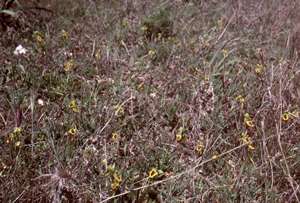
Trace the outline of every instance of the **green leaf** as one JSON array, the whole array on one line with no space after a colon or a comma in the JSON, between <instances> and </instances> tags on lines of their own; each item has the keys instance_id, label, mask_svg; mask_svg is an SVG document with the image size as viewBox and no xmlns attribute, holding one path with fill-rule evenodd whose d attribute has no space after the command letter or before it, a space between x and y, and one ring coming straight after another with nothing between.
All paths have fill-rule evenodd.
<instances>
[{"instance_id":1,"label":"green leaf","mask_svg":"<svg viewBox=\"0 0 300 203\"><path fill-rule=\"evenodd\" d=\"M0 13L3 13L11 16L14 17L16 16L16 12L15 12L11 10L3 9L5 10L0 10Z\"/></svg>"}]
</instances>

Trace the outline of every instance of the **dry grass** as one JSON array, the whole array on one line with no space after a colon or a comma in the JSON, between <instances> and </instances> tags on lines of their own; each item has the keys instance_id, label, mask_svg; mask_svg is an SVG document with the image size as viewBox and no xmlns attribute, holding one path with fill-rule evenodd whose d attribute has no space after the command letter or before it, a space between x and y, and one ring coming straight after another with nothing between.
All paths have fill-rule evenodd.
<instances>
[{"instance_id":1,"label":"dry grass","mask_svg":"<svg viewBox=\"0 0 300 203\"><path fill-rule=\"evenodd\" d=\"M0 184L0 202L300 202L300 180L299 103L300 99L299 68L297 53L299 49L296 25L300 8L297 2L273 0L259 1L255 0L223 1L140 1L136 0L118 1L53 0L39 6L50 10L28 9L19 10L17 19L8 18L8 28L1 33L0 49ZM28 50L26 54L14 55L14 50L20 44Z\"/></svg>"}]
</instances>

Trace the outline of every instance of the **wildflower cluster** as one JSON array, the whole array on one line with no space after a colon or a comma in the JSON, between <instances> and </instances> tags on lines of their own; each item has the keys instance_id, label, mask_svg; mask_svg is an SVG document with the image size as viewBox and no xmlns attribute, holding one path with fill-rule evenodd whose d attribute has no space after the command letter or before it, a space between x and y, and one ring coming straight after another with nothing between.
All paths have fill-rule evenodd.
<instances>
[{"instance_id":1,"label":"wildflower cluster","mask_svg":"<svg viewBox=\"0 0 300 203\"><path fill-rule=\"evenodd\" d=\"M243 95L238 95L235 99L239 104L240 102L241 107L243 107L245 102L245 97L241 96Z\"/></svg>"},{"instance_id":2,"label":"wildflower cluster","mask_svg":"<svg viewBox=\"0 0 300 203\"><path fill-rule=\"evenodd\" d=\"M229 54L227 49L223 49L222 51L223 55L224 58L228 57Z\"/></svg>"},{"instance_id":3,"label":"wildflower cluster","mask_svg":"<svg viewBox=\"0 0 300 203\"><path fill-rule=\"evenodd\" d=\"M249 150L253 150L256 148L253 146L253 142L251 138L251 136L250 138L247 132L243 132L245 133L242 133L241 138L242 143L247 145Z\"/></svg>"},{"instance_id":4,"label":"wildflower cluster","mask_svg":"<svg viewBox=\"0 0 300 203\"><path fill-rule=\"evenodd\" d=\"M74 61L75 60L71 59L67 61L66 61L63 66L64 66L64 70L67 72L71 71L74 67Z\"/></svg>"},{"instance_id":5,"label":"wildflower cluster","mask_svg":"<svg viewBox=\"0 0 300 203\"><path fill-rule=\"evenodd\" d=\"M159 174L158 170L155 168L151 168L148 173L148 178L151 179L152 179L158 176Z\"/></svg>"},{"instance_id":6,"label":"wildflower cluster","mask_svg":"<svg viewBox=\"0 0 300 203\"><path fill-rule=\"evenodd\" d=\"M265 67L261 64L256 64L255 70L256 74L261 74L264 68Z\"/></svg>"},{"instance_id":7,"label":"wildflower cluster","mask_svg":"<svg viewBox=\"0 0 300 203\"><path fill-rule=\"evenodd\" d=\"M284 122L286 122L290 120L292 118L299 118L299 112L295 110L296 111L290 112L284 112L281 117Z\"/></svg>"},{"instance_id":8,"label":"wildflower cluster","mask_svg":"<svg viewBox=\"0 0 300 203\"><path fill-rule=\"evenodd\" d=\"M116 170L115 164L111 164L107 165L107 159L104 159L102 162L103 164L107 166L106 169L107 174L111 174L110 175L114 173Z\"/></svg>"},{"instance_id":9,"label":"wildflower cluster","mask_svg":"<svg viewBox=\"0 0 300 203\"><path fill-rule=\"evenodd\" d=\"M26 54L28 50L21 45L18 45L14 51L14 53L13 51L14 55L18 55L16 56Z\"/></svg>"},{"instance_id":10,"label":"wildflower cluster","mask_svg":"<svg viewBox=\"0 0 300 203\"><path fill-rule=\"evenodd\" d=\"M284 121L288 121L290 117L290 116L289 112L286 112L282 114L282 120Z\"/></svg>"},{"instance_id":11,"label":"wildflower cluster","mask_svg":"<svg viewBox=\"0 0 300 203\"><path fill-rule=\"evenodd\" d=\"M250 115L248 114L250 113L245 113L244 116L244 125L245 123L246 127L250 127L250 128L254 127L254 123Z\"/></svg>"},{"instance_id":12,"label":"wildflower cluster","mask_svg":"<svg viewBox=\"0 0 300 203\"><path fill-rule=\"evenodd\" d=\"M151 49L148 51L148 54L152 59L156 54L155 50Z\"/></svg>"},{"instance_id":13,"label":"wildflower cluster","mask_svg":"<svg viewBox=\"0 0 300 203\"><path fill-rule=\"evenodd\" d=\"M69 107L73 112L78 113L79 111L79 110L76 100L71 100L69 104Z\"/></svg>"},{"instance_id":14,"label":"wildflower cluster","mask_svg":"<svg viewBox=\"0 0 300 203\"><path fill-rule=\"evenodd\" d=\"M61 34L62 39L66 41L67 39L68 41L69 36L68 31L67 33L64 29L63 31L62 29Z\"/></svg>"},{"instance_id":15,"label":"wildflower cluster","mask_svg":"<svg viewBox=\"0 0 300 203\"><path fill-rule=\"evenodd\" d=\"M6 141L7 144L11 143L15 143L13 144L17 147L20 147L21 145L20 137L22 134L22 129L19 127L15 127L13 131L14 132L9 133L8 138Z\"/></svg>"},{"instance_id":16,"label":"wildflower cluster","mask_svg":"<svg viewBox=\"0 0 300 203\"><path fill-rule=\"evenodd\" d=\"M46 42L45 41L44 37L42 33L38 31L35 31L33 34L33 39L34 37L35 41L39 47L44 47Z\"/></svg>"},{"instance_id":17,"label":"wildflower cluster","mask_svg":"<svg viewBox=\"0 0 300 203\"><path fill-rule=\"evenodd\" d=\"M112 180L111 185L111 189L115 191L116 190L120 187L120 185L122 182L122 176L116 169L114 164L107 165L107 161L105 158L102 162L102 165L103 163L106 167L107 176L108 175L110 176Z\"/></svg>"},{"instance_id":18,"label":"wildflower cluster","mask_svg":"<svg viewBox=\"0 0 300 203\"><path fill-rule=\"evenodd\" d=\"M124 109L122 105L116 105L115 107L114 105L115 112L115 116L120 116L124 114Z\"/></svg>"},{"instance_id":19,"label":"wildflower cluster","mask_svg":"<svg viewBox=\"0 0 300 203\"><path fill-rule=\"evenodd\" d=\"M217 152L215 152L212 157L213 160L215 160L219 158L219 156Z\"/></svg>"},{"instance_id":20,"label":"wildflower cluster","mask_svg":"<svg viewBox=\"0 0 300 203\"><path fill-rule=\"evenodd\" d=\"M120 137L120 136L117 132L113 132L111 136L111 137L113 141L117 141Z\"/></svg>"},{"instance_id":21,"label":"wildflower cluster","mask_svg":"<svg viewBox=\"0 0 300 203\"><path fill-rule=\"evenodd\" d=\"M68 135L72 137L73 137L78 133L78 129L75 127L73 127L68 130Z\"/></svg>"},{"instance_id":22,"label":"wildflower cluster","mask_svg":"<svg viewBox=\"0 0 300 203\"><path fill-rule=\"evenodd\" d=\"M120 185L122 182L122 177L118 172L114 172L112 176L112 182L111 186L112 190L117 190L120 186Z\"/></svg>"},{"instance_id":23,"label":"wildflower cluster","mask_svg":"<svg viewBox=\"0 0 300 203\"><path fill-rule=\"evenodd\" d=\"M195 149L196 152L200 155L202 155L204 151L205 147L202 141L199 141L196 146Z\"/></svg>"},{"instance_id":24,"label":"wildflower cluster","mask_svg":"<svg viewBox=\"0 0 300 203\"><path fill-rule=\"evenodd\" d=\"M175 137L177 142L182 142L186 140L187 138L185 134L184 133L184 128L182 127L180 127L176 135L176 137Z\"/></svg>"}]
</instances>

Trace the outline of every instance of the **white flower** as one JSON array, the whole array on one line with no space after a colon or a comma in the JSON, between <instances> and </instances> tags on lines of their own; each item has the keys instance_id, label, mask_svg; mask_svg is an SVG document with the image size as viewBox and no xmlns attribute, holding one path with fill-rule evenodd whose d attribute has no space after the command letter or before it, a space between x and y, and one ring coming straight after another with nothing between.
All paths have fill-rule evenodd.
<instances>
[{"instance_id":1,"label":"white flower","mask_svg":"<svg viewBox=\"0 0 300 203\"><path fill-rule=\"evenodd\" d=\"M26 54L27 51L29 51L22 46L23 45L18 45L14 51L14 53L13 51L14 55L19 55Z\"/></svg>"},{"instance_id":2,"label":"white flower","mask_svg":"<svg viewBox=\"0 0 300 203\"><path fill-rule=\"evenodd\" d=\"M153 98L155 98L157 96L155 92L154 93L150 93L150 97Z\"/></svg>"},{"instance_id":3,"label":"white flower","mask_svg":"<svg viewBox=\"0 0 300 203\"><path fill-rule=\"evenodd\" d=\"M66 52L66 50L63 54L68 57L72 57L73 55L73 53L71 52Z\"/></svg>"},{"instance_id":4,"label":"white flower","mask_svg":"<svg viewBox=\"0 0 300 203\"><path fill-rule=\"evenodd\" d=\"M37 101L39 105L44 106L44 101L42 99L38 99Z\"/></svg>"}]
</instances>

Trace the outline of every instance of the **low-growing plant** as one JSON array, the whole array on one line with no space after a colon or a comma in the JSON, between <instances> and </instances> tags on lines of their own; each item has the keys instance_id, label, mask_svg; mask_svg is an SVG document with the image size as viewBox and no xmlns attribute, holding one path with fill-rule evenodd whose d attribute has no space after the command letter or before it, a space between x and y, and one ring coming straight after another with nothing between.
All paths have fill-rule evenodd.
<instances>
[{"instance_id":1,"label":"low-growing plant","mask_svg":"<svg viewBox=\"0 0 300 203\"><path fill-rule=\"evenodd\" d=\"M172 36L174 35L173 30L173 20L171 19L171 15L169 10L165 9L159 9L161 10L157 11L153 14L147 17L143 20L141 29L142 29L144 37L149 40L159 39L163 38L167 38Z\"/></svg>"}]
</instances>

